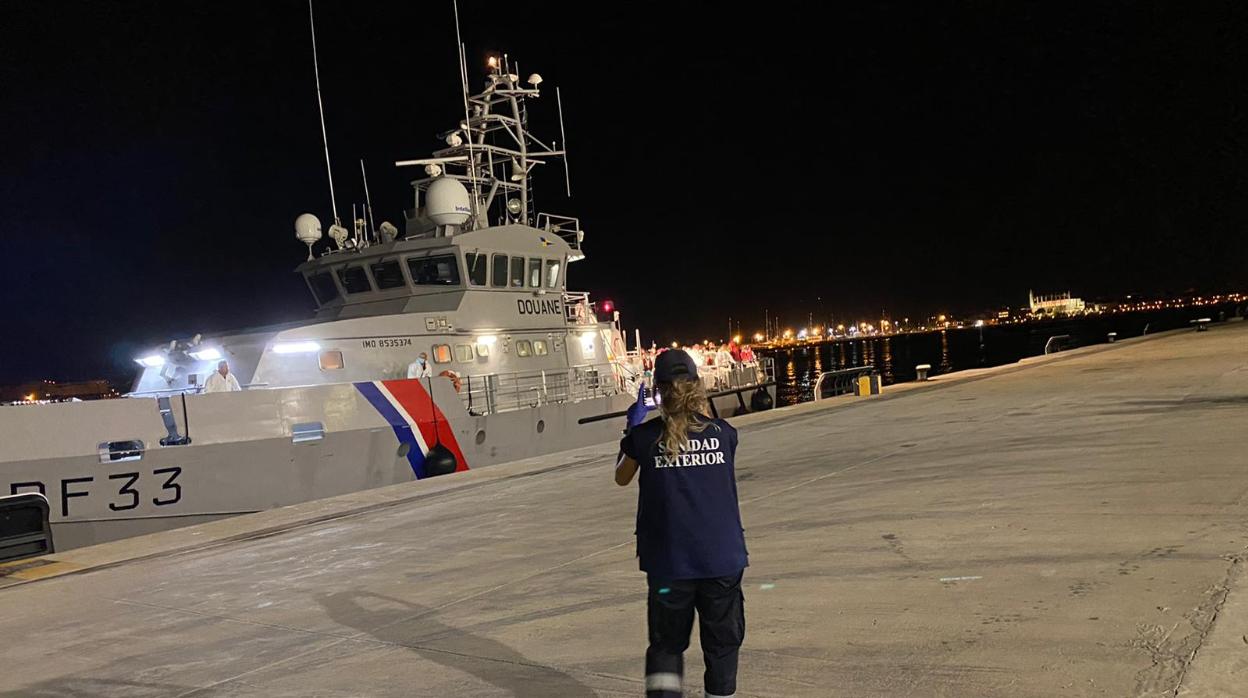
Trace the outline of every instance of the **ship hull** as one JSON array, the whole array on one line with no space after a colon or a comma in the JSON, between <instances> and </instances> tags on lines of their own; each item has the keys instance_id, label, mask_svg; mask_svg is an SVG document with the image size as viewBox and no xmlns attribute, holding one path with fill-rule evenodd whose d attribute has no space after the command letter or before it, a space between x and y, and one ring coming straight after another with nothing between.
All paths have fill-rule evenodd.
<instances>
[{"instance_id":1,"label":"ship hull","mask_svg":"<svg viewBox=\"0 0 1248 698\"><path fill-rule=\"evenodd\" d=\"M6 445L0 459L0 493L41 492L49 499L56 548L67 549L431 476L425 456L438 444L453 455L460 471L618 439L622 419L579 424L581 418L625 409L631 400L623 394L477 416L466 413L450 379L435 379L382 381L185 396L172 401L177 434L191 438L187 445L160 445L169 435L160 417L156 400L140 398L13 408L0 413L0 437Z\"/></svg>"}]
</instances>

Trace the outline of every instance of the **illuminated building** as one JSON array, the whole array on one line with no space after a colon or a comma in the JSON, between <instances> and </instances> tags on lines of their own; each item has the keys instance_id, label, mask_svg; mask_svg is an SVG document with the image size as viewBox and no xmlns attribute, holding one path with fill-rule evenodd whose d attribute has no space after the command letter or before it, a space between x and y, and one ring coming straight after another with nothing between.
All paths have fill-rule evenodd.
<instances>
[{"instance_id":1,"label":"illuminated building","mask_svg":"<svg viewBox=\"0 0 1248 698\"><path fill-rule=\"evenodd\" d=\"M1030 312L1034 315L1049 315L1053 316L1078 314L1084 312L1086 305L1082 299L1072 297L1069 291L1064 293L1050 296L1038 296L1029 290L1029 300Z\"/></svg>"}]
</instances>

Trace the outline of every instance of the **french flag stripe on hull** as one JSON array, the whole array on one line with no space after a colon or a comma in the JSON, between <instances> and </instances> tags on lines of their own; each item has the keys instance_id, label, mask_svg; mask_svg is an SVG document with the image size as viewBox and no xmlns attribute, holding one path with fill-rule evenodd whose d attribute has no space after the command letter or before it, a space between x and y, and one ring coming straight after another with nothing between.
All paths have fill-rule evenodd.
<instances>
[{"instance_id":1,"label":"french flag stripe on hull","mask_svg":"<svg viewBox=\"0 0 1248 698\"><path fill-rule=\"evenodd\" d=\"M425 457L432 443L440 443L456 457L457 471L468 470L467 464L451 426L440 409L436 406L420 380L405 380L358 382L354 385L392 428L400 444L408 444L407 458L417 480L425 477Z\"/></svg>"}]
</instances>

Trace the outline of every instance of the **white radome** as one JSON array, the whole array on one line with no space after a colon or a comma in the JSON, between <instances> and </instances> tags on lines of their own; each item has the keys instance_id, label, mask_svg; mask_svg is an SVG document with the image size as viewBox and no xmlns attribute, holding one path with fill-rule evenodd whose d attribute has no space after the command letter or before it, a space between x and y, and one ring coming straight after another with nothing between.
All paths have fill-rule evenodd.
<instances>
[{"instance_id":1,"label":"white radome","mask_svg":"<svg viewBox=\"0 0 1248 698\"><path fill-rule=\"evenodd\" d=\"M426 192L426 206L429 218L439 225L463 225L469 220L471 213L469 192L457 179L442 177L433 181L429 186Z\"/></svg>"},{"instance_id":2,"label":"white radome","mask_svg":"<svg viewBox=\"0 0 1248 698\"><path fill-rule=\"evenodd\" d=\"M304 213L297 217L295 223L296 238L301 242L309 246L322 239L322 229L320 220L314 215L310 213Z\"/></svg>"}]
</instances>

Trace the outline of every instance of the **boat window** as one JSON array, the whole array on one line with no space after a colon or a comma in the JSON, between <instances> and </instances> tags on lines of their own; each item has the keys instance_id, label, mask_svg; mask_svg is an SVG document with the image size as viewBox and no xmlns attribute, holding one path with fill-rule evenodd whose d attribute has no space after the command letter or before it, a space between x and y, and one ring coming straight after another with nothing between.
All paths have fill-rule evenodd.
<instances>
[{"instance_id":1,"label":"boat window","mask_svg":"<svg viewBox=\"0 0 1248 698\"><path fill-rule=\"evenodd\" d=\"M482 358L488 358L490 354L490 345L486 343L478 343L476 346L476 351L478 356Z\"/></svg>"},{"instance_id":2,"label":"boat window","mask_svg":"<svg viewBox=\"0 0 1248 698\"><path fill-rule=\"evenodd\" d=\"M510 281L512 287L524 287L524 257L511 257Z\"/></svg>"},{"instance_id":3,"label":"boat window","mask_svg":"<svg viewBox=\"0 0 1248 698\"><path fill-rule=\"evenodd\" d=\"M503 254L494 254L492 258L492 272L491 285L495 287L504 288L508 286L508 257Z\"/></svg>"},{"instance_id":4,"label":"boat window","mask_svg":"<svg viewBox=\"0 0 1248 698\"><path fill-rule=\"evenodd\" d=\"M559 284L559 275L561 264L559 260L546 260L546 286L551 289L558 288Z\"/></svg>"},{"instance_id":5,"label":"boat window","mask_svg":"<svg viewBox=\"0 0 1248 698\"><path fill-rule=\"evenodd\" d=\"M334 350L322 352L319 357L319 365L322 370L338 370L344 368L343 356L341 351Z\"/></svg>"},{"instance_id":6,"label":"boat window","mask_svg":"<svg viewBox=\"0 0 1248 698\"><path fill-rule=\"evenodd\" d=\"M318 303L323 305L332 301L338 297L338 289L331 275L327 270L308 276L309 284Z\"/></svg>"},{"instance_id":7,"label":"boat window","mask_svg":"<svg viewBox=\"0 0 1248 698\"><path fill-rule=\"evenodd\" d=\"M465 257L469 285L482 286L486 285L487 277L487 256L483 254L467 253Z\"/></svg>"},{"instance_id":8,"label":"boat window","mask_svg":"<svg viewBox=\"0 0 1248 698\"><path fill-rule=\"evenodd\" d=\"M528 267L529 273L529 280L528 285L531 287L541 287L542 261L540 258L530 258Z\"/></svg>"},{"instance_id":9,"label":"boat window","mask_svg":"<svg viewBox=\"0 0 1248 698\"><path fill-rule=\"evenodd\" d=\"M543 356L548 354L548 348L545 340L533 340L533 353L537 356Z\"/></svg>"},{"instance_id":10,"label":"boat window","mask_svg":"<svg viewBox=\"0 0 1248 698\"><path fill-rule=\"evenodd\" d=\"M452 354L450 345L444 344L438 344L433 346L433 359L435 363L449 363L451 360Z\"/></svg>"},{"instance_id":11,"label":"boat window","mask_svg":"<svg viewBox=\"0 0 1248 698\"><path fill-rule=\"evenodd\" d=\"M472 344L457 344L455 347L456 360L460 362L471 362L474 357Z\"/></svg>"},{"instance_id":12,"label":"boat window","mask_svg":"<svg viewBox=\"0 0 1248 698\"><path fill-rule=\"evenodd\" d=\"M516 344L516 352L518 357L529 357L532 353L532 343L528 340L519 340Z\"/></svg>"},{"instance_id":13,"label":"boat window","mask_svg":"<svg viewBox=\"0 0 1248 698\"><path fill-rule=\"evenodd\" d=\"M362 266L351 266L337 269L339 279L347 293L358 293L371 291L372 288L365 271Z\"/></svg>"},{"instance_id":14,"label":"boat window","mask_svg":"<svg viewBox=\"0 0 1248 698\"><path fill-rule=\"evenodd\" d=\"M458 266L454 255L438 255L430 257L414 258L408 258L407 260L413 283L417 285L460 285L460 279Z\"/></svg>"},{"instance_id":15,"label":"boat window","mask_svg":"<svg viewBox=\"0 0 1248 698\"><path fill-rule=\"evenodd\" d=\"M402 287L406 285L398 259L388 259L375 262L369 266L378 288L382 290Z\"/></svg>"}]
</instances>

